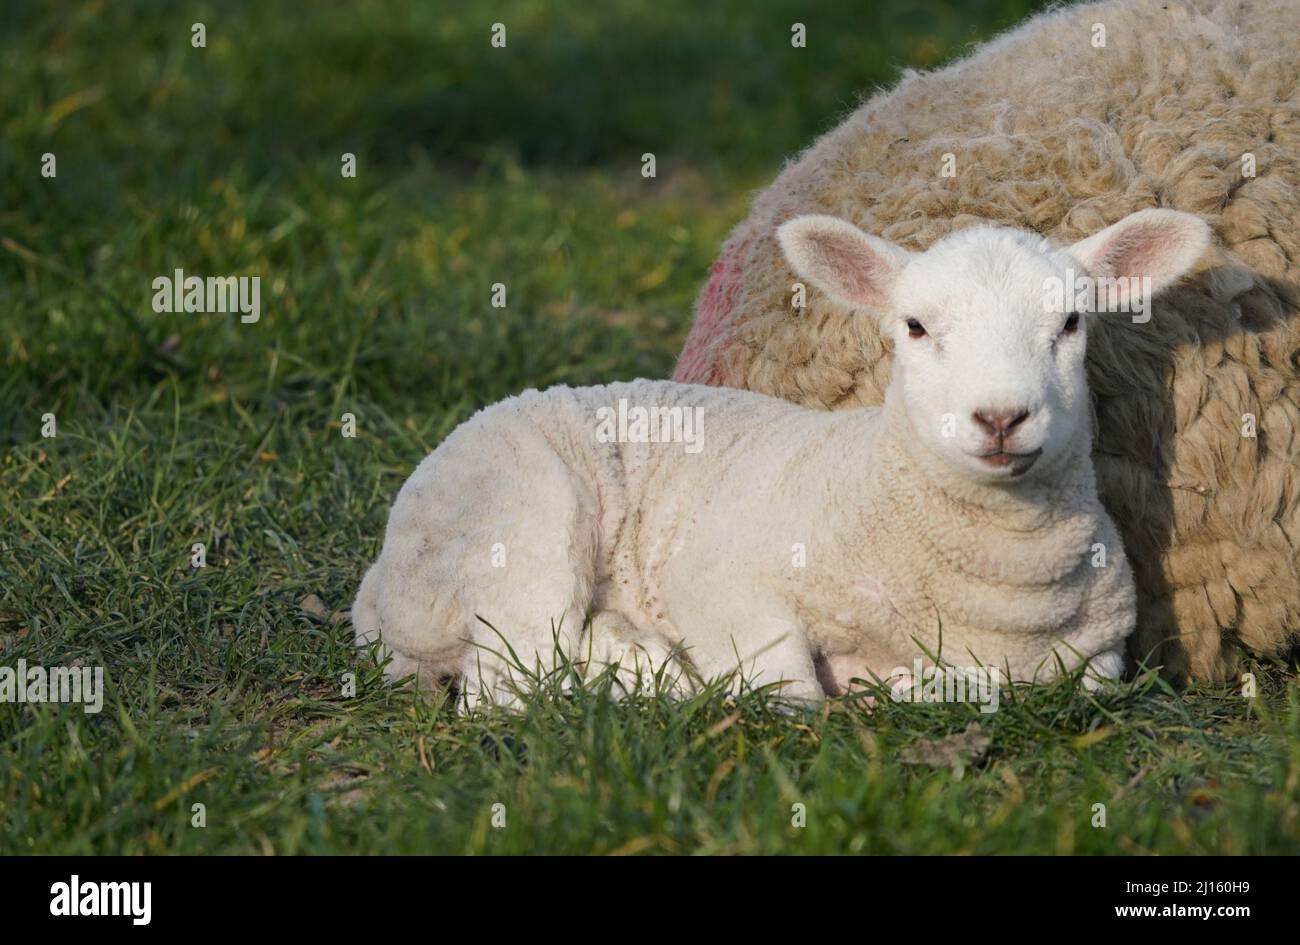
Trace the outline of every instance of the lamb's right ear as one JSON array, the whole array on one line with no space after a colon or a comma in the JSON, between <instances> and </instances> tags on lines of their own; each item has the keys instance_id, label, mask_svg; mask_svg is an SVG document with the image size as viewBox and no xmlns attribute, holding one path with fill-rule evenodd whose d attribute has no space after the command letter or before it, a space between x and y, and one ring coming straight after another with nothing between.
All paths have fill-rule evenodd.
<instances>
[{"instance_id":1,"label":"lamb's right ear","mask_svg":"<svg viewBox=\"0 0 1300 945\"><path fill-rule=\"evenodd\" d=\"M898 274L913 254L888 241L871 236L847 221L827 215L805 215L793 218L780 226L776 235L787 259L797 274L815 285L838 303L851 307L865 307L879 312L887 309L891 291Z\"/></svg>"}]
</instances>

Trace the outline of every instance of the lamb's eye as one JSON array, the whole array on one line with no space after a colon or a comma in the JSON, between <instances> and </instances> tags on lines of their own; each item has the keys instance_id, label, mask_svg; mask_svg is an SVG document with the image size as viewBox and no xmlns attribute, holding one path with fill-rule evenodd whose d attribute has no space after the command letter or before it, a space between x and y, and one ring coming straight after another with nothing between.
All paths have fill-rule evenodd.
<instances>
[{"instance_id":1,"label":"lamb's eye","mask_svg":"<svg viewBox=\"0 0 1300 945\"><path fill-rule=\"evenodd\" d=\"M1076 312L1069 315L1065 323L1063 330L1065 334L1073 334L1078 330L1079 324L1079 314Z\"/></svg>"},{"instance_id":2,"label":"lamb's eye","mask_svg":"<svg viewBox=\"0 0 1300 945\"><path fill-rule=\"evenodd\" d=\"M908 319L906 322L910 338L917 339L924 337L927 333L925 328L917 319Z\"/></svg>"}]
</instances>

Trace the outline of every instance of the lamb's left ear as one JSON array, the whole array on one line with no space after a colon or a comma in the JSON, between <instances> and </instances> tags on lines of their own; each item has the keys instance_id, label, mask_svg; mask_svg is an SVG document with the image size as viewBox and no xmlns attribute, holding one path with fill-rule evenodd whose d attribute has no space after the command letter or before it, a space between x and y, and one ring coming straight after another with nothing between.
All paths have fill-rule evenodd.
<instances>
[{"instance_id":1,"label":"lamb's left ear","mask_svg":"<svg viewBox=\"0 0 1300 945\"><path fill-rule=\"evenodd\" d=\"M821 215L805 215L791 219L779 227L776 235L788 261L797 274L815 285L838 303L851 307L866 307L880 313L888 310L890 294L898 274L912 256L910 252L888 241L871 236L852 224L836 217Z\"/></svg>"},{"instance_id":2,"label":"lamb's left ear","mask_svg":"<svg viewBox=\"0 0 1300 945\"><path fill-rule=\"evenodd\" d=\"M1180 278L1195 264L1210 245L1211 235L1209 226L1198 217L1186 213L1164 209L1148 209L1133 213L1094 235L1072 245L1067 252L1084 265L1093 278L1129 279L1146 277L1150 279L1150 292L1155 293Z\"/></svg>"}]
</instances>

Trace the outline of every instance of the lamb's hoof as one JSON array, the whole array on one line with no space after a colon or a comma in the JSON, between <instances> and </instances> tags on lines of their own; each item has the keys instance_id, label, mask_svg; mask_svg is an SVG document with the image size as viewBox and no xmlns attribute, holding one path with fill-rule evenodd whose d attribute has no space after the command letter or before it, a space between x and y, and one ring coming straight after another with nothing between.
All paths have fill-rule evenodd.
<instances>
[{"instance_id":1,"label":"lamb's hoof","mask_svg":"<svg viewBox=\"0 0 1300 945\"><path fill-rule=\"evenodd\" d=\"M1087 692L1094 692L1117 684L1122 676L1124 667L1124 657L1121 651L1111 650L1093 657L1089 662L1082 676L1082 685Z\"/></svg>"}]
</instances>

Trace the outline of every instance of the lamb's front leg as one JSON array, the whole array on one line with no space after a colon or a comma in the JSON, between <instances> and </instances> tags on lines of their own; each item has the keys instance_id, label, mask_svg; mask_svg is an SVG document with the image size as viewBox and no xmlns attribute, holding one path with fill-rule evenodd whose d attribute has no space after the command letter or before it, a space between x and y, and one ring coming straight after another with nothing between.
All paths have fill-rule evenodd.
<instances>
[{"instance_id":1,"label":"lamb's front leg","mask_svg":"<svg viewBox=\"0 0 1300 945\"><path fill-rule=\"evenodd\" d=\"M615 696L636 693L651 693L661 686L664 693L679 697L690 693L690 682L672 646L657 633L638 629L624 614L616 610L607 609L594 614L579 647L579 658L587 663L589 678L612 667L615 671Z\"/></svg>"},{"instance_id":2,"label":"lamb's front leg","mask_svg":"<svg viewBox=\"0 0 1300 945\"><path fill-rule=\"evenodd\" d=\"M1123 674L1125 662L1123 648L1117 648L1102 652L1089 660L1082 679L1083 686L1088 691L1095 691L1110 683L1120 679Z\"/></svg>"},{"instance_id":3,"label":"lamb's front leg","mask_svg":"<svg viewBox=\"0 0 1300 945\"><path fill-rule=\"evenodd\" d=\"M734 673L730 689L735 694L745 688L772 686L782 699L797 704L817 705L824 701L825 693L818 681L811 649L804 629L783 602L748 592L742 599L715 600L697 603L689 614L674 613L674 623L680 634L687 657L704 682Z\"/></svg>"}]
</instances>

